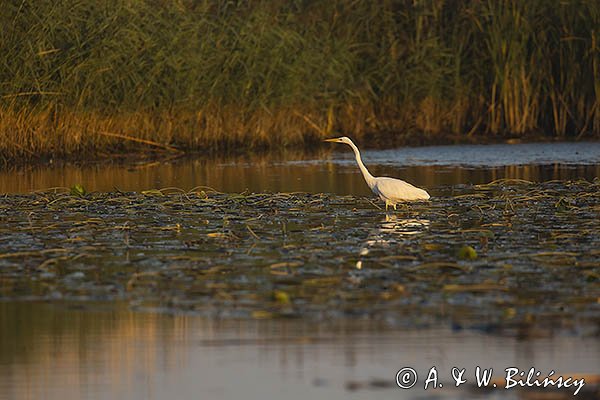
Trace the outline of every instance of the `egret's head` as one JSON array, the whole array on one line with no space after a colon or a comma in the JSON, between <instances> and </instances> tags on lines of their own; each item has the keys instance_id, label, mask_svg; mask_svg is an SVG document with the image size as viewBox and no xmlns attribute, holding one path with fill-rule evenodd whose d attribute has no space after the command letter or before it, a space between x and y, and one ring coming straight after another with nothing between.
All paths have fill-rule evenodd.
<instances>
[{"instance_id":1,"label":"egret's head","mask_svg":"<svg viewBox=\"0 0 600 400\"><path fill-rule=\"evenodd\" d=\"M329 142L340 143L351 144L352 142L350 139L350 138L343 136L345 137L334 138L328 139L323 140Z\"/></svg>"}]
</instances>

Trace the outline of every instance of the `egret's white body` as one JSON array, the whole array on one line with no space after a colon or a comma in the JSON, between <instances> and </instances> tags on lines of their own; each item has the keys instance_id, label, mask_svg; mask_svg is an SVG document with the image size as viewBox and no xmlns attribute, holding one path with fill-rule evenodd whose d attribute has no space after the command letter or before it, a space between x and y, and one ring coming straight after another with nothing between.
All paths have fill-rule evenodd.
<instances>
[{"instance_id":1,"label":"egret's white body","mask_svg":"<svg viewBox=\"0 0 600 400\"><path fill-rule=\"evenodd\" d=\"M396 203L408 201L428 200L431 196L424 190L416 187L404 181L389 177L376 177L372 176L362 161L359 150L348 137L342 137L338 138L328 139L324 141L348 144L354 151L357 163L367 184L373 192L385 202L386 210L390 205L396 210Z\"/></svg>"}]
</instances>

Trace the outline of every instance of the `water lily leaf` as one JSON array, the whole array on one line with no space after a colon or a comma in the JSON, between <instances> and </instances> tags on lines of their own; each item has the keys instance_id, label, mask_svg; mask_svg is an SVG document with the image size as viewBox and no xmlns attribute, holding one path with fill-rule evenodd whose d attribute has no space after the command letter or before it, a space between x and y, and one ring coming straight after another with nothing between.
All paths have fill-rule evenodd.
<instances>
[{"instance_id":1,"label":"water lily leaf","mask_svg":"<svg viewBox=\"0 0 600 400\"><path fill-rule=\"evenodd\" d=\"M476 251L473 247L467 245L463 245L457 252L457 257L464 260L473 260L477 259L478 255Z\"/></svg>"},{"instance_id":2,"label":"water lily leaf","mask_svg":"<svg viewBox=\"0 0 600 400\"><path fill-rule=\"evenodd\" d=\"M291 302L289 294L284 291L280 290L275 290L273 293L273 297L276 302L280 304L290 304Z\"/></svg>"},{"instance_id":3,"label":"water lily leaf","mask_svg":"<svg viewBox=\"0 0 600 400\"><path fill-rule=\"evenodd\" d=\"M87 192L84 186L80 184L74 184L70 189L70 194L77 197L86 197L84 196L88 193Z\"/></svg>"}]
</instances>

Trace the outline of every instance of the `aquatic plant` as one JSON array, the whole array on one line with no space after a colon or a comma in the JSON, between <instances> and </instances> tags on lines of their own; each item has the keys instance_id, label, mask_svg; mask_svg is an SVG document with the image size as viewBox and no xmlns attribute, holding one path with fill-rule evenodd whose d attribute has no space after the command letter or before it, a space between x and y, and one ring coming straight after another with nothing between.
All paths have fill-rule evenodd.
<instances>
[{"instance_id":1,"label":"aquatic plant","mask_svg":"<svg viewBox=\"0 0 600 400\"><path fill-rule=\"evenodd\" d=\"M371 198L303 193L219 193L205 187L183 190L175 188L156 189L139 193L88 193L85 197L71 196L69 188L58 188L25 195L0 196L0 297L4 299L126 300L134 307L192 311L205 315L242 318L272 318L283 316L328 318L335 317L369 316L384 319L449 319L479 326L485 321L501 327L521 327L537 317L552 328L554 318L599 323L600 311L597 306L600 277L600 218L600 181L556 181L537 183L515 179L504 179L485 184L436 187L436 202L413 203L387 216L372 204Z\"/></svg>"}]
</instances>

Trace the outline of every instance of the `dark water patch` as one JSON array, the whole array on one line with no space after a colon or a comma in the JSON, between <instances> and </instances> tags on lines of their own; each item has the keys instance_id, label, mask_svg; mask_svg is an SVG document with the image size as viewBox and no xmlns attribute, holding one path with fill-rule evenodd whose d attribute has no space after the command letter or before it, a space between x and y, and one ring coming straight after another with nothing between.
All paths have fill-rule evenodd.
<instances>
[{"instance_id":1,"label":"dark water patch","mask_svg":"<svg viewBox=\"0 0 600 400\"><path fill-rule=\"evenodd\" d=\"M258 318L291 317L329 318L346 316L375 318L420 324L449 319L462 327L482 323L512 330L533 322L551 330L559 327L598 335L600 283L600 182L560 181L538 184L517 180L502 180L488 184L440 188L439 193L447 193L428 202L403 205L398 211L386 215L371 198L322 194L292 193L227 194L203 190L187 192L176 189L156 190L139 193L92 193L82 198L65 193L43 192L26 195L7 195L0 198L0 295L3 299L124 300L137 309L176 310L211 316ZM471 248L468 258L460 252L464 246Z\"/></svg>"},{"instance_id":2,"label":"dark water patch","mask_svg":"<svg viewBox=\"0 0 600 400\"><path fill-rule=\"evenodd\" d=\"M432 146L412 147L405 147L387 150L365 151L363 155L377 165L393 166L398 164L408 166L429 165L475 167L499 167L525 165L600 165L600 142L560 142L558 143L533 143L511 144Z\"/></svg>"}]
</instances>

